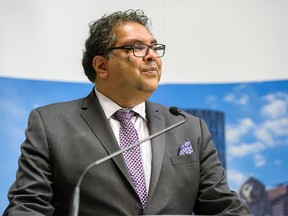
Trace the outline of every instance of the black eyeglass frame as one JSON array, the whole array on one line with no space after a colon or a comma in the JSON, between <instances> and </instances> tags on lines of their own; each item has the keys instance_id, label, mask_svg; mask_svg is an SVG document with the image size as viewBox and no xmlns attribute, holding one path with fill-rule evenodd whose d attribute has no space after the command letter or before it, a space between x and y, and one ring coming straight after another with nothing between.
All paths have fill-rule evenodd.
<instances>
[{"instance_id":1,"label":"black eyeglass frame","mask_svg":"<svg viewBox=\"0 0 288 216\"><path fill-rule=\"evenodd\" d=\"M130 45L126 45L117 47L112 47L107 49L110 51L117 49L132 50L133 50L133 55L136 57L142 58L143 57L147 56L147 55L149 51L149 49L150 49L156 53L157 54L157 58L160 58L164 56L165 52L165 45L163 44L155 44L151 45L143 44L134 44ZM145 45L147 48L146 54L143 56L135 55L135 50L134 46L136 45ZM153 49L154 46L156 48L158 46L163 47L163 53L164 54L160 55L157 53L157 49Z\"/></svg>"}]
</instances>

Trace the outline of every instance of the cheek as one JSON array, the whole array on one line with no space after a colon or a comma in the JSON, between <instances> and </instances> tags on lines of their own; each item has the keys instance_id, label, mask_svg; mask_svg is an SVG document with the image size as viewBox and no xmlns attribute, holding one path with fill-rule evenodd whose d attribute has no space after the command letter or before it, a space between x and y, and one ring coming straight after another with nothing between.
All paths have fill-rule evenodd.
<instances>
[{"instance_id":1,"label":"cheek","mask_svg":"<svg viewBox=\"0 0 288 216\"><path fill-rule=\"evenodd\" d=\"M162 58L158 58L157 64L161 67L162 67Z\"/></svg>"},{"instance_id":2,"label":"cheek","mask_svg":"<svg viewBox=\"0 0 288 216\"><path fill-rule=\"evenodd\" d=\"M136 67L138 67L136 66L140 63L138 63L138 59L136 59L133 55L132 53L132 57L130 54L128 55L119 62L118 66L124 69L125 70L131 69L130 70Z\"/></svg>"},{"instance_id":3,"label":"cheek","mask_svg":"<svg viewBox=\"0 0 288 216\"><path fill-rule=\"evenodd\" d=\"M159 71L159 77L161 77L162 73L162 61L160 58L158 62L157 60L157 64Z\"/></svg>"},{"instance_id":4,"label":"cheek","mask_svg":"<svg viewBox=\"0 0 288 216\"><path fill-rule=\"evenodd\" d=\"M155 61L159 70L162 70L162 59L161 58L157 58Z\"/></svg>"}]
</instances>

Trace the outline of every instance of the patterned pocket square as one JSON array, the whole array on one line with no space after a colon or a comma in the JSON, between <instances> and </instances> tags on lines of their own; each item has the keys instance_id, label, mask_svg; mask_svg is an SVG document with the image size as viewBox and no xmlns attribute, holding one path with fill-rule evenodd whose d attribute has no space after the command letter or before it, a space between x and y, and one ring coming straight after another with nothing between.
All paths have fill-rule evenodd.
<instances>
[{"instance_id":1,"label":"patterned pocket square","mask_svg":"<svg viewBox=\"0 0 288 216\"><path fill-rule=\"evenodd\" d=\"M189 139L188 138L182 146L181 144L179 151L178 156L181 156L191 154L193 153L193 150L192 145Z\"/></svg>"}]
</instances>

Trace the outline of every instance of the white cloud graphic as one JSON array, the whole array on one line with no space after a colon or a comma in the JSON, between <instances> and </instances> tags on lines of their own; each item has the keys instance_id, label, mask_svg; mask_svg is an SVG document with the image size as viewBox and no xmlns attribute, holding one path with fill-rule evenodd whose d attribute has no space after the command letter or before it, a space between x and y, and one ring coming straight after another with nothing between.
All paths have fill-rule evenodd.
<instances>
[{"instance_id":1,"label":"white cloud graphic","mask_svg":"<svg viewBox=\"0 0 288 216\"><path fill-rule=\"evenodd\" d=\"M265 159L261 154L258 154L254 155L254 160L256 168L257 167L261 167L265 165L266 163Z\"/></svg>"},{"instance_id":2,"label":"white cloud graphic","mask_svg":"<svg viewBox=\"0 0 288 216\"><path fill-rule=\"evenodd\" d=\"M254 142L256 143L246 143L235 145L237 144L229 146L227 150L229 155L229 156L240 157L248 155L252 155L257 154L266 149L266 147L263 143L259 142Z\"/></svg>"},{"instance_id":3,"label":"white cloud graphic","mask_svg":"<svg viewBox=\"0 0 288 216\"><path fill-rule=\"evenodd\" d=\"M279 92L272 94L267 94L262 98L265 103L262 108L260 108L262 116L262 122L258 123L253 122L251 118L247 117L248 118L239 119L236 124L227 125L226 130L227 151L229 156L234 157L242 157L250 155L254 155L253 159L256 167L260 167L265 165L266 163L263 157L260 153L268 148L273 148L279 145L288 145L288 110L288 93Z\"/></svg>"},{"instance_id":4,"label":"white cloud graphic","mask_svg":"<svg viewBox=\"0 0 288 216\"><path fill-rule=\"evenodd\" d=\"M258 140L266 144L266 145L273 146L275 143L273 135L266 127L257 127L255 130L254 134L257 140Z\"/></svg>"},{"instance_id":5,"label":"white cloud graphic","mask_svg":"<svg viewBox=\"0 0 288 216\"><path fill-rule=\"evenodd\" d=\"M287 115L287 102L283 100L278 100L280 99L273 101L266 105L267 106L262 107L261 112L262 115L268 118L279 118L279 117Z\"/></svg>"},{"instance_id":6,"label":"white cloud graphic","mask_svg":"<svg viewBox=\"0 0 288 216\"><path fill-rule=\"evenodd\" d=\"M238 96L236 94L230 93L231 94L227 94L224 98L224 101L228 103L233 103L239 105L243 105L243 106L247 104L249 101L249 97L248 95L244 95Z\"/></svg>"},{"instance_id":7,"label":"white cloud graphic","mask_svg":"<svg viewBox=\"0 0 288 216\"><path fill-rule=\"evenodd\" d=\"M288 144L287 140L288 134L288 93L280 92L272 94L268 94L263 97L263 100L267 102L261 109L261 113L264 119L263 123L259 124L257 128L259 128L255 132L255 137L263 142L268 146L273 147L280 144Z\"/></svg>"},{"instance_id":8,"label":"white cloud graphic","mask_svg":"<svg viewBox=\"0 0 288 216\"><path fill-rule=\"evenodd\" d=\"M232 190L236 190L237 191L243 183L244 182L246 181L248 177L244 174L243 173L233 169L228 169L227 172L227 179L228 183Z\"/></svg>"},{"instance_id":9,"label":"white cloud graphic","mask_svg":"<svg viewBox=\"0 0 288 216\"><path fill-rule=\"evenodd\" d=\"M271 93L263 96L263 100L267 101L268 102L272 102L280 98L286 101L288 101L288 93L286 92L278 92L274 93Z\"/></svg>"},{"instance_id":10,"label":"white cloud graphic","mask_svg":"<svg viewBox=\"0 0 288 216\"><path fill-rule=\"evenodd\" d=\"M261 108L261 114L266 118L277 118L281 117L286 116L288 115L288 93L281 92L277 92L277 93L265 95L263 98L263 100L267 102L267 104Z\"/></svg>"},{"instance_id":11,"label":"white cloud graphic","mask_svg":"<svg viewBox=\"0 0 288 216\"><path fill-rule=\"evenodd\" d=\"M227 125L225 133L226 133L226 139L228 143L238 143L241 141L241 137L247 134L250 130L254 128L255 126L254 122L249 118L243 118L245 119L240 119L238 120L238 124L234 125Z\"/></svg>"},{"instance_id":12,"label":"white cloud graphic","mask_svg":"<svg viewBox=\"0 0 288 216\"><path fill-rule=\"evenodd\" d=\"M263 127L272 132L274 135L279 136L284 136L288 137L288 115L287 117L279 118L280 119L269 120L265 122L264 121Z\"/></svg>"}]
</instances>

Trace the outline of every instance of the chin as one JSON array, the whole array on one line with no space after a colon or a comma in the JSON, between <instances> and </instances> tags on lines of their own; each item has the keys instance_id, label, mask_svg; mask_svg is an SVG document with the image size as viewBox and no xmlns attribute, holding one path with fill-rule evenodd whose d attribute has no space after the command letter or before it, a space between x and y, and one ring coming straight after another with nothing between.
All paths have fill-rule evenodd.
<instances>
[{"instance_id":1,"label":"chin","mask_svg":"<svg viewBox=\"0 0 288 216\"><path fill-rule=\"evenodd\" d=\"M150 80L146 82L140 82L138 87L138 91L139 90L143 92L152 94L158 87L158 78L156 81L156 79L154 80Z\"/></svg>"}]
</instances>

